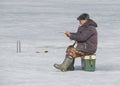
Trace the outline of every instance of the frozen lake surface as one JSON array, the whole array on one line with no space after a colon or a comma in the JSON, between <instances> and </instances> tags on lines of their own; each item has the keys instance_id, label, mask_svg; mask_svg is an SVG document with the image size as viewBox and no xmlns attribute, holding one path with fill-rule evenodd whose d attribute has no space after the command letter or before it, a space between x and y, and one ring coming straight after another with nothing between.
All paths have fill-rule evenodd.
<instances>
[{"instance_id":1,"label":"frozen lake surface","mask_svg":"<svg viewBox=\"0 0 120 86\"><path fill-rule=\"evenodd\" d=\"M120 86L120 41L120 1L118 0L61 0L0 0L0 86ZM70 31L75 32L80 23L75 19L82 13L89 13L93 19L97 22L98 26L97 30L99 35L99 41L97 53L96 72L88 72L82 71L80 67L81 67L80 58L77 58L75 64L75 71L61 72L53 67L53 63L60 63L64 60L65 52L66 47L74 42L68 39L63 33L65 31ZM17 40L21 40L22 52L20 53L16 53L16 44ZM35 53L38 51L43 52L41 51L48 50L48 53Z\"/></svg>"}]
</instances>

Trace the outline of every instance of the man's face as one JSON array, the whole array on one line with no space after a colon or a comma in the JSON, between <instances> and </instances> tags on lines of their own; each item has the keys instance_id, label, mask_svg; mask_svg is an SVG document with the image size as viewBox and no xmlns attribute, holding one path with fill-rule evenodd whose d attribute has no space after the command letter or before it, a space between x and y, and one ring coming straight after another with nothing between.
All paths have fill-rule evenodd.
<instances>
[{"instance_id":1,"label":"man's face","mask_svg":"<svg viewBox=\"0 0 120 86\"><path fill-rule=\"evenodd\" d=\"M88 21L86 20L79 20L80 24L82 25Z\"/></svg>"}]
</instances>

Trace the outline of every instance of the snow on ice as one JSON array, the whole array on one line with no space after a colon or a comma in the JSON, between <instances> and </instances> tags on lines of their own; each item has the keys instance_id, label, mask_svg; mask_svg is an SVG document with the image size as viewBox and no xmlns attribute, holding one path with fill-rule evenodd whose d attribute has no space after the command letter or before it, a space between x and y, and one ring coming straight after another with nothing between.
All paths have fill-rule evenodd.
<instances>
[{"instance_id":1,"label":"snow on ice","mask_svg":"<svg viewBox=\"0 0 120 86\"><path fill-rule=\"evenodd\" d=\"M120 84L119 79L120 81L120 45L119 47L120 41L120 13L119 9L120 9L120 0L0 0L0 86L119 86ZM64 60L65 50L67 46L74 42L70 40L62 33L65 31L76 31L79 24L76 19L80 14L86 12L90 14L92 19L93 19L97 22L99 27L97 28L99 36L99 41L97 53L96 72L87 72L80 70L81 68L80 58L77 58L75 64L75 71L61 72L53 67L53 63L60 63ZM20 53L16 53L16 46L17 40L21 40L22 52ZM48 53L35 53L38 51L46 51L47 49Z\"/></svg>"}]
</instances>

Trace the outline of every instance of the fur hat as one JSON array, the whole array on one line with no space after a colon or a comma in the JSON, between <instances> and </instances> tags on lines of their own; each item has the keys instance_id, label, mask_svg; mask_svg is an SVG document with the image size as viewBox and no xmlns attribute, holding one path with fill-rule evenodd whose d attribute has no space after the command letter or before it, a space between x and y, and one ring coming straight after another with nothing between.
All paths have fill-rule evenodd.
<instances>
[{"instance_id":1,"label":"fur hat","mask_svg":"<svg viewBox=\"0 0 120 86\"><path fill-rule=\"evenodd\" d=\"M78 20L86 20L90 19L90 18L89 14L85 13L81 14L77 19Z\"/></svg>"}]
</instances>

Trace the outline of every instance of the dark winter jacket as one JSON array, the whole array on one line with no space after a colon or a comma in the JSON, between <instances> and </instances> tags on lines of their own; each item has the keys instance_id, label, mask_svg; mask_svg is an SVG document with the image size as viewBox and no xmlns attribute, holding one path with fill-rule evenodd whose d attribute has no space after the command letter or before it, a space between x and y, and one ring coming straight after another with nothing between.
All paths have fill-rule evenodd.
<instances>
[{"instance_id":1,"label":"dark winter jacket","mask_svg":"<svg viewBox=\"0 0 120 86\"><path fill-rule=\"evenodd\" d=\"M75 33L71 33L70 38L71 40L75 40L77 43L77 47L75 48L79 51L82 51L88 53L95 53L97 48L97 33L96 29L97 25L93 20L89 19L86 23L79 27L77 32Z\"/></svg>"}]
</instances>

